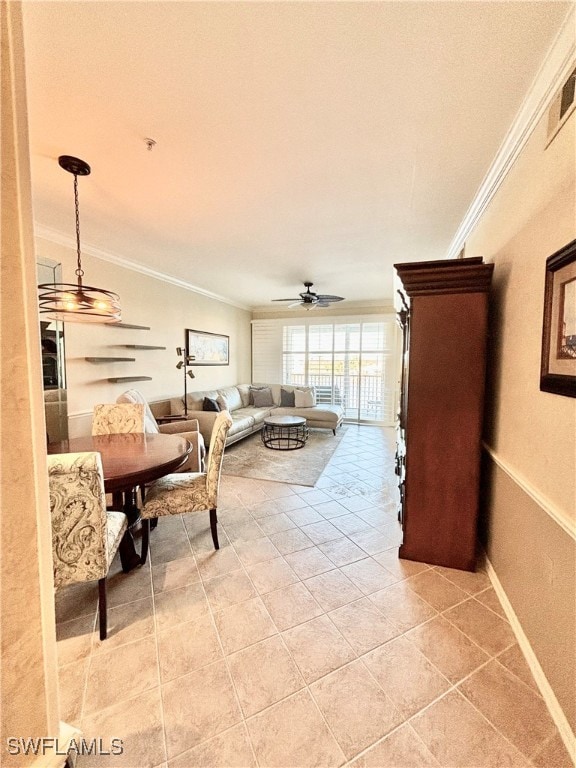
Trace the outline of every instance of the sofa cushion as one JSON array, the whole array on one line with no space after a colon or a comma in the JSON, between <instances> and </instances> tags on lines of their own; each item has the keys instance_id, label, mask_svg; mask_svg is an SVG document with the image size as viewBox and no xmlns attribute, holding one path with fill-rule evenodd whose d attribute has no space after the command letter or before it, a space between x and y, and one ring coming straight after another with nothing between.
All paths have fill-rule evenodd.
<instances>
[{"instance_id":1,"label":"sofa cushion","mask_svg":"<svg viewBox=\"0 0 576 768\"><path fill-rule=\"evenodd\" d=\"M314 392L309 389L295 389L294 393L295 399L294 404L296 408L301 408L312 407L316 404Z\"/></svg>"},{"instance_id":2,"label":"sofa cushion","mask_svg":"<svg viewBox=\"0 0 576 768\"><path fill-rule=\"evenodd\" d=\"M247 384L239 384L236 388L240 394L242 405L242 407L246 407L250 405L250 389L251 385Z\"/></svg>"},{"instance_id":3,"label":"sofa cushion","mask_svg":"<svg viewBox=\"0 0 576 768\"><path fill-rule=\"evenodd\" d=\"M280 396L280 407L295 407L295 395L294 391L289 391L282 386Z\"/></svg>"},{"instance_id":4,"label":"sofa cushion","mask_svg":"<svg viewBox=\"0 0 576 768\"><path fill-rule=\"evenodd\" d=\"M231 412L240 408L243 406L242 399L239 391L236 385L224 388L219 388L218 393L226 402L227 407L223 409L221 405L221 410L227 410Z\"/></svg>"},{"instance_id":5,"label":"sofa cushion","mask_svg":"<svg viewBox=\"0 0 576 768\"><path fill-rule=\"evenodd\" d=\"M203 401L203 405L202 410L205 411L220 412L221 408L216 399L205 397Z\"/></svg>"}]
</instances>

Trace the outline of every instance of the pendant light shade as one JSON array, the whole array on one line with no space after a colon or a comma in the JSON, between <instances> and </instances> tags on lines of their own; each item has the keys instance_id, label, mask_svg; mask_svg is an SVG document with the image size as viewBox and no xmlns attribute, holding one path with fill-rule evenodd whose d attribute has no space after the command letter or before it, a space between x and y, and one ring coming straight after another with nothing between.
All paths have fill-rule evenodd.
<instances>
[{"instance_id":1,"label":"pendant light shade","mask_svg":"<svg viewBox=\"0 0 576 768\"><path fill-rule=\"evenodd\" d=\"M91 171L90 166L81 159L65 155L58 158L59 165L74 176L74 184L77 256L76 283L43 284L39 285L39 313L47 318L69 322L78 322L115 323L121 320L119 297L116 293L95 287L84 285L83 280L84 273L81 262L78 190L78 176L88 176Z\"/></svg>"}]
</instances>

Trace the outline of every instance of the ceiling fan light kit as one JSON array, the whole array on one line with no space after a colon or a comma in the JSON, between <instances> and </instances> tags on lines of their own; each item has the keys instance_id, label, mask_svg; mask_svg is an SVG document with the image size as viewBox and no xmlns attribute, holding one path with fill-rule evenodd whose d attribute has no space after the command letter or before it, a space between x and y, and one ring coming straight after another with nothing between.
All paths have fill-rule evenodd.
<instances>
[{"instance_id":1,"label":"ceiling fan light kit","mask_svg":"<svg viewBox=\"0 0 576 768\"><path fill-rule=\"evenodd\" d=\"M308 310L318 308L330 307L330 304L344 300L344 297L332 295L318 294L310 290L313 285L311 281L305 281L304 284L306 291L300 293L298 298L274 299L273 301L285 302L286 301L292 302L287 308L292 308L302 306Z\"/></svg>"},{"instance_id":2,"label":"ceiling fan light kit","mask_svg":"<svg viewBox=\"0 0 576 768\"><path fill-rule=\"evenodd\" d=\"M77 283L39 284L39 313L49 318L66 322L77 322L116 323L121 320L119 297L115 292L82 284L84 274L81 261L78 188L77 177L90 175L91 168L84 160L66 155L58 157L59 166L74 176L75 215L76 224L77 266L75 273L77 278Z\"/></svg>"}]
</instances>

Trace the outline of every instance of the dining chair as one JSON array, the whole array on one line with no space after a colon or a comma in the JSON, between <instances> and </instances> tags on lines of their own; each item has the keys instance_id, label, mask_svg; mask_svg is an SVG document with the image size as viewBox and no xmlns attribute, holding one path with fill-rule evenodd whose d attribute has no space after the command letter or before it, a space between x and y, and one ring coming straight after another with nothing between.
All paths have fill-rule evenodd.
<instances>
[{"instance_id":1,"label":"dining chair","mask_svg":"<svg viewBox=\"0 0 576 768\"><path fill-rule=\"evenodd\" d=\"M99 592L99 625L100 639L104 640L107 635L107 616L106 579L111 562L119 548L123 567L125 573L124 548L127 519L122 511L107 511L105 502L104 479L100 453L95 452L53 454L48 456L48 468L51 516L54 583L56 590L74 583L98 580Z\"/></svg>"},{"instance_id":2,"label":"dining chair","mask_svg":"<svg viewBox=\"0 0 576 768\"><path fill-rule=\"evenodd\" d=\"M172 473L152 483L147 491L146 500L141 512L142 520L142 549L141 560L143 565L147 560L149 542L150 519L171 515L177 515L208 510L212 538L215 550L219 549L217 529L217 514L218 494L221 470L227 433L233 421L227 411L221 411L215 420L212 431L205 472L193 473Z\"/></svg>"},{"instance_id":3,"label":"dining chair","mask_svg":"<svg viewBox=\"0 0 576 768\"><path fill-rule=\"evenodd\" d=\"M125 403L121 404L116 403L112 404L98 404L94 406L92 426L92 435L98 435L128 433L144 433L145 413L145 409L143 405L138 403Z\"/></svg>"}]
</instances>

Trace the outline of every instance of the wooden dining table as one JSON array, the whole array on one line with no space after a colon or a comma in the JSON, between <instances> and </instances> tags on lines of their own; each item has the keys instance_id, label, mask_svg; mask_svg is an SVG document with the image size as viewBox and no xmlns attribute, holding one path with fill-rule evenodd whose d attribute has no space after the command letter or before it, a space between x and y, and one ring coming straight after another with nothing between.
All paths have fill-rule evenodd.
<instances>
[{"instance_id":1,"label":"wooden dining table","mask_svg":"<svg viewBox=\"0 0 576 768\"><path fill-rule=\"evenodd\" d=\"M100 453L103 467L105 492L112 494L112 508L124 511L128 519L128 528L131 545L126 548L126 570L130 570L140 564L140 557L136 551L131 533L140 521L140 513L137 502L137 490L146 484L177 470L185 463L192 450L192 444L180 435L174 434L127 433L123 434L94 435L71 438L48 445L48 453L52 454L94 451Z\"/></svg>"}]
</instances>

